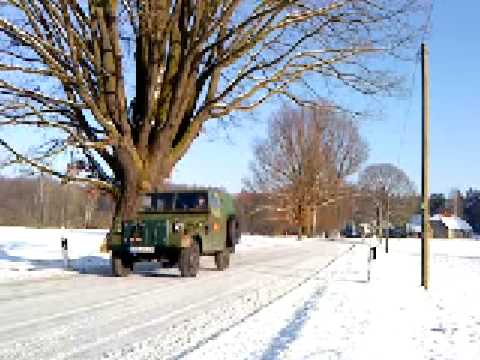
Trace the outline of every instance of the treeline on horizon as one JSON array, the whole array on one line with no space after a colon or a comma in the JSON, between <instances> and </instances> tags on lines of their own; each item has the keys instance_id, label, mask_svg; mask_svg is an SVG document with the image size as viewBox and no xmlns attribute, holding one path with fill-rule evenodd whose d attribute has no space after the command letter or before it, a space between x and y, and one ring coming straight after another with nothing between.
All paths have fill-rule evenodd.
<instances>
[{"instance_id":1,"label":"treeline on horizon","mask_svg":"<svg viewBox=\"0 0 480 360\"><path fill-rule=\"evenodd\" d=\"M45 176L0 178L0 226L21 226L45 228L58 228L63 226L67 228L109 228L114 211L114 202L110 195L95 191L92 188L77 184L64 184L54 178ZM296 232L296 224L287 211L276 211L278 206L275 200L275 195L242 192L234 195L237 209L237 215L241 224L243 232L263 234L279 234ZM315 233L339 230L348 222L355 222L368 221L374 218L375 213L371 208L369 201L343 196L330 205L320 207L317 211L314 229L310 229ZM171 187L176 188L183 186L172 184ZM309 223L313 226L312 219L308 218Z\"/></svg>"},{"instance_id":2,"label":"treeline on horizon","mask_svg":"<svg viewBox=\"0 0 480 360\"><path fill-rule=\"evenodd\" d=\"M88 187L77 184L64 184L53 178L45 176L0 178L0 226L11 226L85 228L109 228L114 210L114 203L110 195L95 191ZM237 211L243 232L266 234L292 233L296 231L295 224L286 211L277 211L277 204L273 195L244 192L235 195ZM317 209L314 233L337 231L343 229L347 223L375 222L375 208L369 200L358 197L343 196L333 203ZM476 233L480 231L480 190L470 189L463 193L457 190L451 191L448 196L438 193L431 194L430 209L432 215L439 214L455 215L468 221ZM395 227L407 222L412 214L419 212L420 197L416 196L412 198L395 199L399 209L393 217Z\"/></svg>"},{"instance_id":3,"label":"treeline on horizon","mask_svg":"<svg viewBox=\"0 0 480 360\"><path fill-rule=\"evenodd\" d=\"M106 228L110 226L114 203L110 196L93 190L92 188L75 184L64 184L53 178L46 176L36 177L18 177L10 178L0 177L0 225L7 226L48 227L85 228Z\"/></svg>"}]
</instances>

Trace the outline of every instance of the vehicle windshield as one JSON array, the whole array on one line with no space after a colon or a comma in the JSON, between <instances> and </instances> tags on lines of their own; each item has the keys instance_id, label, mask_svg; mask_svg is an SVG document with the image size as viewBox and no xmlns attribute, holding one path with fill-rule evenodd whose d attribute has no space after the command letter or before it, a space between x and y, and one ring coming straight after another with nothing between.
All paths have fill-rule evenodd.
<instances>
[{"instance_id":1,"label":"vehicle windshield","mask_svg":"<svg viewBox=\"0 0 480 360\"><path fill-rule=\"evenodd\" d=\"M199 210L208 210L208 192L180 192L178 193L163 193L151 194L151 203L150 207L144 207L145 210L162 211L176 211Z\"/></svg>"},{"instance_id":2,"label":"vehicle windshield","mask_svg":"<svg viewBox=\"0 0 480 360\"><path fill-rule=\"evenodd\" d=\"M124 228L124 232L125 240L132 238L141 238L144 236L145 226L144 224L130 223L126 223Z\"/></svg>"},{"instance_id":3,"label":"vehicle windshield","mask_svg":"<svg viewBox=\"0 0 480 360\"><path fill-rule=\"evenodd\" d=\"M153 210L160 211L169 211L173 210L174 193L163 193L161 194L155 194L153 195L152 204Z\"/></svg>"}]
</instances>

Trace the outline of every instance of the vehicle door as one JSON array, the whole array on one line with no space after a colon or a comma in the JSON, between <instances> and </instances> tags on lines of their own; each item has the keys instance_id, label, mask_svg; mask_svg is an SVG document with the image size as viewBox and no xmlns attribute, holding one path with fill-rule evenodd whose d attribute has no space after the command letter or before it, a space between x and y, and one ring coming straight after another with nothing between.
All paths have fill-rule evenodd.
<instances>
[{"instance_id":1,"label":"vehicle door","mask_svg":"<svg viewBox=\"0 0 480 360\"><path fill-rule=\"evenodd\" d=\"M209 232L209 237L211 244L211 250L222 250L225 246L226 233L225 224L222 223L222 206L220 194L217 192L212 192L209 197L210 211L209 222L208 226Z\"/></svg>"}]
</instances>

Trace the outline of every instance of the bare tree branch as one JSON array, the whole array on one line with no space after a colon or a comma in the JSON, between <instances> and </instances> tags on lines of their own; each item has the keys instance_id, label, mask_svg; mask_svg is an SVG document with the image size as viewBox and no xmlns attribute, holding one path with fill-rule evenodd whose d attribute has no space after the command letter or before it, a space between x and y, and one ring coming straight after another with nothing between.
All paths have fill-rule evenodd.
<instances>
[{"instance_id":1,"label":"bare tree branch","mask_svg":"<svg viewBox=\"0 0 480 360\"><path fill-rule=\"evenodd\" d=\"M315 106L315 102L303 93L307 79L314 79L318 87L325 86L318 80L331 81L367 95L391 94L399 79L376 62L380 55L403 57L425 31L424 20L429 9L427 0L279 0L252 2L241 0L198 1L170 0L148 1L144 0L5 0L0 8L0 109L3 128L26 127L50 129L52 136L66 133L68 146L78 148L94 173L112 173L112 187L122 194L117 212L131 215L139 192L160 187L176 162L184 155L207 121L214 118L225 119L239 112L250 111L279 96L303 105ZM136 45L134 54L123 49L126 38ZM30 110L9 107L12 103L29 104ZM26 162L35 168L39 164Z\"/></svg>"}]
</instances>

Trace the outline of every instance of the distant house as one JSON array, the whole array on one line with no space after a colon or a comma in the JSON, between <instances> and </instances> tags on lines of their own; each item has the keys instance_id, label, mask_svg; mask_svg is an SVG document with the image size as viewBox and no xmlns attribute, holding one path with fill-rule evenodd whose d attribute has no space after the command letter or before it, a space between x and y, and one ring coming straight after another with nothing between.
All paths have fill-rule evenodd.
<instances>
[{"instance_id":1,"label":"distant house","mask_svg":"<svg viewBox=\"0 0 480 360\"><path fill-rule=\"evenodd\" d=\"M472 228L468 222L458 217L454 216L448 216L437 214L430 218L430 223L432 230L434 238L468 238L472 237L473 233Z\"/></svg>"},{"instance_id":2,"label":"distant house","mask_svg":"<svg viewBox=\"0 0 480 360\"><path fill-rule=\"evenodd\" d=\"M445 214L436 214L430 218L430 225L432 232L432 238L447 238L451 239L456 238L470 238L473 234L472 228L468 222L458 217ZM421 237L421 215L417 214L412 216L406 227L408 235L414 237Z\"/></svg>"}]
</instances>

